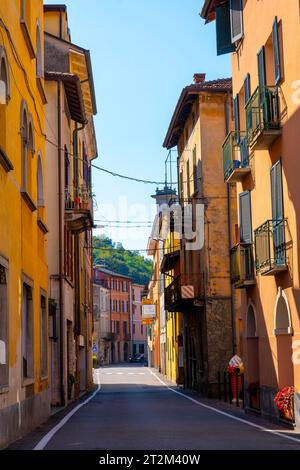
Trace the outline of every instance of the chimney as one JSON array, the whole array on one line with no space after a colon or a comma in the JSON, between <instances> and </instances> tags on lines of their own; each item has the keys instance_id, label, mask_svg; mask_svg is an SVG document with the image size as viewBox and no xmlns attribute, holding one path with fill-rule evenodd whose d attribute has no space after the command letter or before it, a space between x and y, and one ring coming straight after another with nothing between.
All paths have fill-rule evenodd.
<instances>
[{"instance_id":1,"label":"chimney","mask_svg":"<svg viewBox=\"0 0 300 470\"><path fill-rule=\"evenodd\" d=\"M203 82L205 82L206 74L207 73L195 73L193 77L193 80L195 84L205 83Z\"/></svg>"}]
</instances>

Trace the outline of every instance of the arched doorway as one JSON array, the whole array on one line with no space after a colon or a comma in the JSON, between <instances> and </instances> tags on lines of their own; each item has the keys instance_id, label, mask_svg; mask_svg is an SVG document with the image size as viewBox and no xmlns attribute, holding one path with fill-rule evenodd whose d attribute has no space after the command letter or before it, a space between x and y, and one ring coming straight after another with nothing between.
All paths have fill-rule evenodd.
<instances>
[{"instance_id":1,"label":"arched doorway","mask_svg":"<svg viewBox=\"0 0 300 470\"><path fill-rule=\"evenodd\" d=\"M254 305L251 302L248 307L247 313L246 324L246 345L247 351L246 374L247 381L248 385L248 389L249 407L253 409L260 409L260 375L259 352L259 340L256 314Z\"/></svg>"},{"instance_id":2,"label":"arched doorway","mask_svg":"<svg viewBox=\"0 0 300 470\"><path fill-rule=\"evenodd\" d=\"M278 388L294 385L294 373L292 359L293 350L292 349L292 339L293 331L288 300L283 288L279 288L275 305L274 322L274 333L276 337L277 347L278 382Z\"/></svg>"},{"instance_id":3,"label":"arched doorway","mask_svg":"<svg viewBox=\"0 0 300 470\"><path fill-rule=\"evenodd\" d=\"M127 362L128 362L128 343L126 342L125 341L123 349L124 351L124 361Z\"/></svg>"}]
</instances>

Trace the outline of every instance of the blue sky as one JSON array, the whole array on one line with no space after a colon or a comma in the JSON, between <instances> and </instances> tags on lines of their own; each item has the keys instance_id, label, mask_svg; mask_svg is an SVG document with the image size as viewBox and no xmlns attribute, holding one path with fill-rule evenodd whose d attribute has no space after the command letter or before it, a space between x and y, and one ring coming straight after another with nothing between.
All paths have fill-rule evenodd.
<instances>
[{"instance_id":1,"label":"blue sky","mask_svg":"<svg viewBox=\"0 0 300 470\"><path fill-rule=\"evenodd\" d=\"M162 144L175 106L182 88L191 83L194 72L206 72L208 80L230 76L230 55L216 57L215 24L206 25L198 15L204 0L66 0L72 41L91 51L98 110L95 120L99 152L99 157L95 164L122 174L157 181L164 181L164 162L167 153ZM97 200L96 219L113 220L150 221L153 216L153 201L150 196L155 192L156 187L123 180L94 170L93 185ZM106 233L129 249L146 249L150 228L135 228L127 230L109 229L98 229L95 233ZM63 3L47 0L43 3Z\"/></svg>"}]
</instances>

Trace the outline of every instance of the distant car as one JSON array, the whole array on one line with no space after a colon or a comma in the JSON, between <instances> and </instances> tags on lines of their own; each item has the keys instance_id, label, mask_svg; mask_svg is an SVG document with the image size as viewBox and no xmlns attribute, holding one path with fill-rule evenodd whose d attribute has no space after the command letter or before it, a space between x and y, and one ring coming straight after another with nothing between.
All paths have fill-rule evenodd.
<instances>
[{"instance_id":1,"label":"distant car","mask_svg":"<svg viewBox=\"0 0 300 470\"><path fill-rule=\"evenodd\" d=\"M134 356L129 356L129 362L132 363L144 363L145 359L144 354L136 353L138 354L132 355Z\"/></svg>"}]
</instances>

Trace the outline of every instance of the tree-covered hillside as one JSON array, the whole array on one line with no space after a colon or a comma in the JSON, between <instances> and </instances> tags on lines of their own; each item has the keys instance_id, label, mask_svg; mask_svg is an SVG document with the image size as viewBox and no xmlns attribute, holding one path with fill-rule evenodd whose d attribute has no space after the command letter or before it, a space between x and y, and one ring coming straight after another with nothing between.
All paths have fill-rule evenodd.
<instances>
[{"instance_id":1,"label":"tree-covered hillside","mask_svg":"<svg viewBox=\"0 0 300 470\"><path fill-rule=\"evenodd\" d=\"M114 243L109 237L102 235L99 237L93 237L93 260L94 264L102 265L109 269L130 277L135 281L133 282L143 285L147 285L152 275L153 264L151 260L145 258L135 251L131 251L125 250L121 243Z\"/></svg>"}]
</instances>

